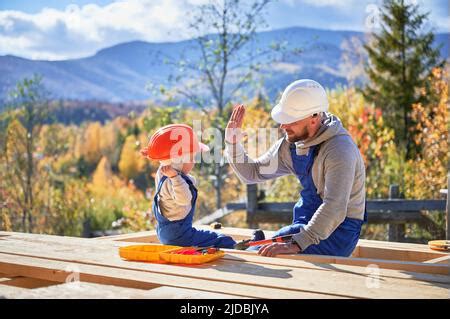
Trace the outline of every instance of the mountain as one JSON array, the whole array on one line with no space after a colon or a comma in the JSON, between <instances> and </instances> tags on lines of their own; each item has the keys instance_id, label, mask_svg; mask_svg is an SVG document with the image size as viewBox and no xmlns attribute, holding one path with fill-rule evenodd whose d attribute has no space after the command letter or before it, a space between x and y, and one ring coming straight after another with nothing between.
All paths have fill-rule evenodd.
<instances>
[{"instance_id":1,"label":"mountain","mask_svg":"<svg viewBox=\"0 0 450 319\"><path fill-rule=\"evenodd\" d=\"M177 42L157 43L138 41L120 44L101 50L91 57L61 61L42 61L26 59L10 55L0 56L0 99L5 99L9 91L14 87L16 82L35 73L42 75L44 84L55 99L92 100L118 102L143 100L153 98L152 93L146 89L146 83L167 84L167 79L173 73L174 67L164 63L162 57L176 58L183 54L190 59L195 59L198 54L194 40ZM282 42L286 44L287 49L301 48L301 55L284 54L278 64L267 63L261 71L264 75L264 89L272 99L292 80L300 78L312 78L330 88L348 83L344 73L339 67L343 51L341 47L343 40L356 37L364 42L364 34L359 32L322 30L300 27L282 29L257 33L256 42L243 48L240 57L244 57L252 51L266 47L275 42ZM442 56L448 58L449 42L449 34L436 34L436 44L443 43L441 51Z\"/></svg>"}]
</instances>

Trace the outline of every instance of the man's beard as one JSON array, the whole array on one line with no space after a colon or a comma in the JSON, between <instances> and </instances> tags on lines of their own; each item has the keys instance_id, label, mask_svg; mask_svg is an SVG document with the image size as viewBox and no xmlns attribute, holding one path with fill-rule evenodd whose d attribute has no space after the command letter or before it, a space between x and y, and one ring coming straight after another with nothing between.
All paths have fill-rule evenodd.
<instances>
[{"instance_id":1,"label":"man's beard","mask_svg":"<svg viewBox=\"0 0 450 319\"><path fill-rule=\"evenodd\" d=\"M296 143L294 142L302 141L306 140L309 136L309 134L306 128L305 127L301 135L293 134L295 135L288 135L287 131L285 131L286 140L291 143Z\"/></svg>"}]
</instances>

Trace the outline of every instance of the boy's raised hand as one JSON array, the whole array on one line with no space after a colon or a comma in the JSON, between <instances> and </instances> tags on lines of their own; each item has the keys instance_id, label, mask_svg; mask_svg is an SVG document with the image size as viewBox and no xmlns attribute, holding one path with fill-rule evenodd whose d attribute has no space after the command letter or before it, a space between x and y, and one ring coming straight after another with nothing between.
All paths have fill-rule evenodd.
<instances>
[{"instance_id":1,"label":"boy's raised hand","mask_svg":"<svg viewBox=\"0 0 450 319\"><path fill-rule=\"evenodd\" d=\"M231 144L235 144L242 141L243 134L241 129L245 113L245 109L244 105L240 104L235 106L233 110L225 131L225 141Z\"/></svg>"},{"instance_id":2,"label":"boy's raised hand","mask_svg":"<svg viewBox=\"0 0 450 319\"><path fill-rule=\"evenodd\" d=\"M166 165L161 167L161 173L165 176L169 177L170 178L174 177L179 174L178 173L176 170L169 165Z\"/></svg>"}]
</instances>

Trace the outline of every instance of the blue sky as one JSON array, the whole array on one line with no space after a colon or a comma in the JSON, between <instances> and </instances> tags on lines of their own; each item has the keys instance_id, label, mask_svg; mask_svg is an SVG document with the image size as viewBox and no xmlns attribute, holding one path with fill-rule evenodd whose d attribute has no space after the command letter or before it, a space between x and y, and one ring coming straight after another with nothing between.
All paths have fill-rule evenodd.
<instances>
[{"instance_id":1,"label":"blue sky","mask_svg":"<svg viewBox=\"0 0 450 319\"><path fill-rule=\"evenodd\" d=\"M119 1L105 0L94 1L90 0L73 1L65 0L0 0L0 55L10 54L33 59L41 59L58 60L88 56L103 48L123 42L138 40L158 42L186 39L190 36L186 31L186 12L208 0L123 0ZM356 30L366 32L373 31L370 17L374 16L382 1L378 0L279 0L268 5L266 18L270 29L275 29L293 26L306 26L315 28L341 30ZM449 32L450 21L448 0L406 0L420 5L423 10L430 13L430 19L427 27L434 28L439 32Z\"/></svg>"}]
</instances>

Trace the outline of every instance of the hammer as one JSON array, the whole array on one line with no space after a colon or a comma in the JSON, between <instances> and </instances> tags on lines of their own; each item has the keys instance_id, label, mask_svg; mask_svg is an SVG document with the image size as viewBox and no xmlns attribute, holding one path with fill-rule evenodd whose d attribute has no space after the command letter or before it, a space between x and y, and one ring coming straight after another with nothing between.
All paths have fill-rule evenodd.
<instances>
[{"instance_id":1,"label":"hammer","mask_svg":"<svg viewBox=\"0 0 450 319\"><path fill-rule=\"evenodd\" d=\"M292 234L288 235L276 237L269 239L262 240L258 241L251 241L251 239L244 240L236 244L235 243L234 249L240 250L244 250L248 248L249 247L262 245L267 244L274 242L287 242L291 240L293 236Z\"/></svg>"}]
</instances>

